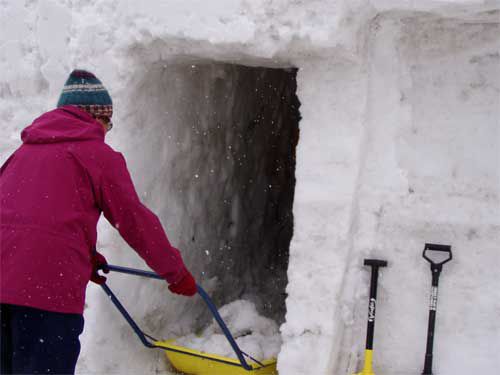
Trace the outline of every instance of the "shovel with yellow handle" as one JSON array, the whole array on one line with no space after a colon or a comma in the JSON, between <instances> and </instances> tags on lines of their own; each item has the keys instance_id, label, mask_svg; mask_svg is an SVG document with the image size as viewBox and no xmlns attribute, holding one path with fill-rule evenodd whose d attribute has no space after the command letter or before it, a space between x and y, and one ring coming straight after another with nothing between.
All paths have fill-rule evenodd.
<instances>
[{"instance_id":1,"label":"shovel with yellow handle","mask_svg":"<svg viewBox=\"0 0 500 375\"><path fill-rule=\"evenodd\" d=\"M374 259L364 259L364 266L370 266L372 271L371 275L370 290L370 296L368 310L367 336L366 341L365 357L363 370L355 375L374 375L373 368L373 345L375 321L378 275L378 271L380 267L387 267L387 261Z\"/></svg>"}]
</instances>

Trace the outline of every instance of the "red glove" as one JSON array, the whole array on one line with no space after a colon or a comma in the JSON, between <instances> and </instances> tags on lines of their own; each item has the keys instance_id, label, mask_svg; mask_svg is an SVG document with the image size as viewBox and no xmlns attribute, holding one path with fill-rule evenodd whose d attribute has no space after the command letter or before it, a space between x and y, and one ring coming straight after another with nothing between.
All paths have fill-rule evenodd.
<instances>
[{"instance_id":1,"label":"red glove","mask_svg":"<svg viewBox=\"0 0 500 375\"><path fill-rule=\"evenodd\" d=\"M104 256L96 251L93 255L91 260L93 269L92 268L92 272L90 280L95 283L101 285L105 283L107 279L105 276L102 276L98 274L98 270L102 270L105 274L109 273L109 269L106 267L108 264Z\"/></svg>"},{"instance_id":2,"label":"red glove","mask_svg":"<svg viewBox=\"0 0 500 375\"><path fill-rule=\"evenodd\" d=\"M195 280L191 273L186 269L186 273L180 280L175 283L169 285L169 289L172 293L188 296L194 296L197 292L197 288Z\"/></svg>"}]
</instances>

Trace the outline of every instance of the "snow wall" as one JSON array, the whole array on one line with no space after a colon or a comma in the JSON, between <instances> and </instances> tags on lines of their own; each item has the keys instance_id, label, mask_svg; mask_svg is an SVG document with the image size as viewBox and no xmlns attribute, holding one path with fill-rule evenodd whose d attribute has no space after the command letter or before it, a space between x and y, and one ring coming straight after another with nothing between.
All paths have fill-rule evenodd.
<instances>
[{"instance_id":1,"label":"snow wall","mask_svg":"<svg viewBox=\"0 0 500 375\"><path fill-rule=\"evenodd\" d=\"M500 294L496 277L500 236L500 3L496 1L229 1L124 1L8 1L0 2L0 116L4 128L0 148L2 162L19 144L19 132L35 117L54 106L68 72L75 66L95 71L112 93L115 105L115 126L107 142L124 153L141 198L159 215L172 242L181 249L189 267L220 304L235 298L252 298L263 313L280 322L283 344L277 363L281 375L349 374L362 368L369 271L361 265L365 256L387 259L390 265L380 273L375 341L375 372L392 375L421 373L425 348L430 271L421 254L425 242L452 244L455 259L445 266L441 279L435 350L436 374L476 374L500 367ZM144 348L99 290L91 285L87 293L86 325L78 373L169 373L162 353ZM112 274L108 282L146 332L165 339L198 330L209 318L200 300L172 296L163 283ZM110 262L141 268L144 264L104 221L100 223L99 246Z\"/></svg>"}]
</instances>

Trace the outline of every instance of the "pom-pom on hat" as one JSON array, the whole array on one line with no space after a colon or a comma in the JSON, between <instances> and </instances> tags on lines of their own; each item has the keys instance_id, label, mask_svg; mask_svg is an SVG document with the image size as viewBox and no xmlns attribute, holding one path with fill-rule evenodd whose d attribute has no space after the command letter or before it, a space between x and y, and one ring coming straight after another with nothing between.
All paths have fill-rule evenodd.
<instances>
[{"instance_id":1,"label":"pom-pom on hat","mask_svg":"<svg viewBox=\"0 0 500 375\"><path fill-rule=\"evenodd\" d=\"M101 82L93 73L83 70L76 70L72 71L65 84L57 105L58 108L67 105L75 105L83 109L94 116L103 116L111 118L113 113L112 101L108 92Z\"/></svg>"}]
</instances>

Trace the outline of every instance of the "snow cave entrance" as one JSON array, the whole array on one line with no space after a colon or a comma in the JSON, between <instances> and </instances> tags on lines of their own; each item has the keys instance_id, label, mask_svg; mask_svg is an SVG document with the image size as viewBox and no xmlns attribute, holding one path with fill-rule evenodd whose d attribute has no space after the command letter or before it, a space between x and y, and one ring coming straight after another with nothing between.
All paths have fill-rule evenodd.
<instances>
[{"instance_id":1,"label":"snow cave entrance","mask_svg":"<svg viewBox=\"0 0 500 375\"><path fill-rule=\"evenodd\" d=\"M296 94L296 68L284 69L256 67L206 61L159 63L148 70L140 86L141 97L135 104L142 106L140 123L148 124L143 129L150 133L148 142L162 159L161 170L153 178L153 201L168 200L159 213L168 226L168 233L175 233L174 241L181 249L186 262L204 286L214 282L211 294L216 304L220 306L238 299L248 299L255 303L260 313L282 324L285 316L285 293L290 242L293 231L293 217L292 208L295 184L295 151L299 136L300 104Z\"/></svg>"}]
</instances>

